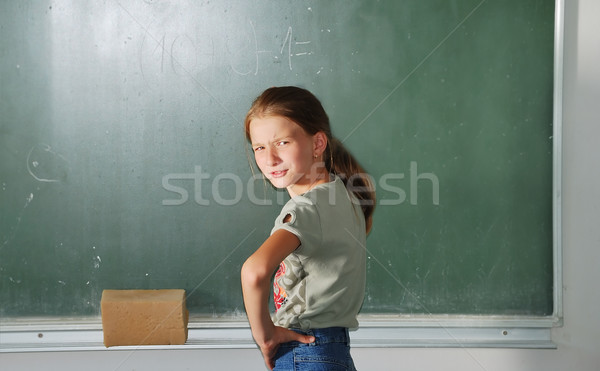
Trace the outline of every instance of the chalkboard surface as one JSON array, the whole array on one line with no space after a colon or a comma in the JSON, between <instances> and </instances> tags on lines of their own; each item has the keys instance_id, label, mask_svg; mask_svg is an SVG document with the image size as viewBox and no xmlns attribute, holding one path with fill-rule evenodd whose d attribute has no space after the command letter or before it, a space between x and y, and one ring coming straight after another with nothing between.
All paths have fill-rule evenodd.
<instances>
[{"instance_id":1,"label":"chalkboard surface","mask_svg":"<svg viewBox=\"0 0 600 371\"><path fill-rule=\"evenodd\" d=\"M362 313L396 313L546 315L552 314L552 116L554 1L429 0L333 1L90 1L5 1L0 4L0 316L97 316L102 289L185 288L191 313L232 319L244 314L239 278L241 264L267 236L286 195L273 190L250 168L241 122L252 100L268 86L297 85L310 89L321 99L330 116L334 132L374 177L378 198L374 227L368 239L368 286Z\"/></svg>"}]
</instances>

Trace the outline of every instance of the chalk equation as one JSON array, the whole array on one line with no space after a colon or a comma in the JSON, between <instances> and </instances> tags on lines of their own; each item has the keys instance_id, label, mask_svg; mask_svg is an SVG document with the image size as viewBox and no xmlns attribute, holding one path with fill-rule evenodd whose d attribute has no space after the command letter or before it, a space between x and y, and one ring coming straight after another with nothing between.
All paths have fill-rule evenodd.
<instances>
[{"instance_id":1,"label":"chalk equation","mask_svg":"<svg viewBox=\"0 0 600 371\"><path fill-rule=\"evenodd\" d=\"M258 75L259 72L260 60L259 56L263 54L271 55L275 63L283 59L286 63L290 71L294 70L292 61L295 57L308 56L313 54L310 48L311 41L298 41L294 39L294 32L291 26L288 27L284 40L278 51L268 50L262 49L256 34L255 25L250 21L250 27L252 32L249 40L248 55L254 62L254 68L243 71L238 70L232 63L231 67L234 72L240 75L250 75L248 74Z\"/></svg>"},{"instance_id":2,"label":"chalk equation","mask_svg":"<svg viewBox=\"0 0 600 371\"><path fill-rule=\"evenodd\" d=\"M147 27L142 38L139 59L139 68L144 79L151 75L168 74L172 73L181 76L193 76L212 67L225 66L239 76L255 76L264 71L272 71L266 67L280 65L288 71L293 71L295 63L302 59L310 57L313 53L311 40L299 39L293 27L289 26L275 35L274 40L282 40L278 42L267 42L258 37L254 21L249 21L247 28L234 37L228 35L216 37L203 31L196 31L193 35L184 30L178 31L172 29L168 30L152 31L152 26Z\"/></svg>"}]
</instances>

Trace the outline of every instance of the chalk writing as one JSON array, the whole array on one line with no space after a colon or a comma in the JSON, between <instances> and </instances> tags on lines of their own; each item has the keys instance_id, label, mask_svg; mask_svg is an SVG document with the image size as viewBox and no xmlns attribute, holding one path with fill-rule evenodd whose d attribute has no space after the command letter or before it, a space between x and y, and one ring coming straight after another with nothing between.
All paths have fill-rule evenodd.
<instances>
[{"instance_id":1,"label":"chalk writing","mask_svg":"<svg viewBox=\"0 0 600 371\"><path fill-rule=\"evenodd\" d=\"M171 62L171 67L174 73L181 75L185 75L196 69L198 63L197 48L193 40L188 35L177 35L171 44L171 49L169 54Z\"/></svg>"},{"instance_id":2,"label":"chalk writing","mask_svg":"<svg viewBox=\"0 0 600 371\"><path fill-rule=\"evenodd\" d=\"M172 73L179 76L187 76L192 78L198 73L210 67L227 66L236 74L241 76L258 75L261 70L265 68L266 64L281 63L291 71L297 58L305 58L313 54L310 40L298 40L293 27L289 26L275 38L284 40L278 45L269 45L257 36L256 28L254 22L249 21L247 31L238 35L239 37L214 37L201 31L197 34L190 34L184 31L163 30L151 31L150 26L144 29L139 56L139 67L143 78L147 83L149 77ZM216 51L218 47L214 40L221 40L229 53L223 54ZM229 59L217 59L225 57Z\"/></svg>"},{"instance_id":3,"label":"chalk writing","mask_svg":"<svg viewBox=\"0 0 600 371\"><path fill-rule=\"evenodd\" d=\"M250 26L252 33L251 41L250 39L248 43L252 43L249 54L253 55L254 59L254 70L253 74L256 75L258 74L259 60L259 55L265 53L272 53L268 50L258 50L258 43L255 29L254 24L250 20ZM252 71L245 72L239 71L232 63L230 66L234 72L240 75L249 75Z\"/></svg>"},{"instance_id":4,"label":"chalk writing","mask_svg":"<svg viewBox=\"0 0 600 371\"><path fill-rule=\"evenodd\" d=\"M194 73L205 69L214 64L214 45L213 40L210 36L202 35L196 35L196 39L203 40L199 44L189 35L185 33L169 33L165 32L153 34L146 28L145 32L141 40L142 47L140 48L139 61L139 66L143 79L148 82L147 76L163 74L171 72L180 76L190 76Z\"/></svg>"},{"instance_id":5,"label":"chalk writing","mask_svg":"<svg viewBox=\"0 0 600 371\"><path fill-rule=\"evenodd\" d=\"M296 48L302 48L302 46L309 46L311 42L309 41L298 41L294 40L293 32L293 28L289 25L284 40L279 50L279 55L273 55L273 59L278 62L280 58L287 60L287 64L290 71L293 70L292 59L295 57L312 55L312 51L305 49L296 50ZM259 69L259 54L273 54L272 50L267 50L259 49L259 42L256 35L254 24L250 21L250 26L252 33L250 41L249 39L250 47L250 52L248 53L252 58L254 62L254 75L258 75ZM234 72L240 75L247 75L251 73L251 71L243 72L235 68L232 63L231 67Z\"/></svg>"},{"instance_id":6,"label":"chalk writing","mask_svg":"<svg viewBox=\"0 0 600 371\"><path fill-rule=\"evenodd\" d=\"M288 61L289 69L292 70L292 56L300 56L313 54L309 51L294 53L292 52L293 30L291 26L288 29L284 42L280 50L280 54L284 55L283 54L286 44L288 45L287 52L287 57ZM296 45L306 45L310 44L310 41L294 41L293 44Z\"/></svg>"},{"instance_id":7,"label":"chalk writing","mask_svg":"<svg viewBox=\"0 0 600 371\"><path fill-rule=\"evenodd\" d=\"M60 154L52 150L51 146L41 143L34 146L29 150L26 161L27 169L30 175L39 182L49 182L47 183L59 182L61 178L66 178L67 159Z\"/></svg>"}]
</instances>

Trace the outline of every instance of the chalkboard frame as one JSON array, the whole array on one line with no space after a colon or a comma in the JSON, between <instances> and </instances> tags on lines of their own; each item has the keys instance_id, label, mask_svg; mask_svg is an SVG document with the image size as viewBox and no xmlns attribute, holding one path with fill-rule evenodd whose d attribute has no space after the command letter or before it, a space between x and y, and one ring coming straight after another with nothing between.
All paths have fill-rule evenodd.
<instances>
[{"instance_id":1,"label":"chalkboard frame","mask_svg":"<svg viewBox=\"0 0 600 371\"><path fill-rule=\"evenodd\" d=\"M562 124L563 76L564 0L555 0L553 121L553 244L552 248L553 262L553 312L550 316L436 315L359 315L361 328L351 334L354 347L499 347L528 348L556 348L551 338L550 328L562 326L563 316L562 271ZM25 318L7 321L0 320L0 352L106 350L102 344L102 328L99 318ZM233 321L226 320L218 321L200 317L192 317L189 325L190 333L188 343L180 346L146 346L142 349L255 348L247 322L243 320ZM141 347L116 347L112 350L137 350Z\"/></svg>"}]
</instances>

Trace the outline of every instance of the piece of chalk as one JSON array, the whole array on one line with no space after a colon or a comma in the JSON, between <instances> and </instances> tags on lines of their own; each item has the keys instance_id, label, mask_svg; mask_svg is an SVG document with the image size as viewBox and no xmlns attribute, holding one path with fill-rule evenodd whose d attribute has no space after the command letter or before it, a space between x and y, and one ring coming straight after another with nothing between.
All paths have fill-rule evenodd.
<instances>
[{"instance_id":1,"label":"piece of chalk","mask_svg":"<svg viewBox=\"0 0 600 371\"><path fill-rule=\"evenodd\" d=\"M107 347L123 345L162 345L183 344L187 341L188 331L187 327L189 316L186 306L185 297L185 290L179 289L166 289L162 290L103 290L101 301L101 310L104 339L104 345Z\"/></svg>"}]
</instances>

